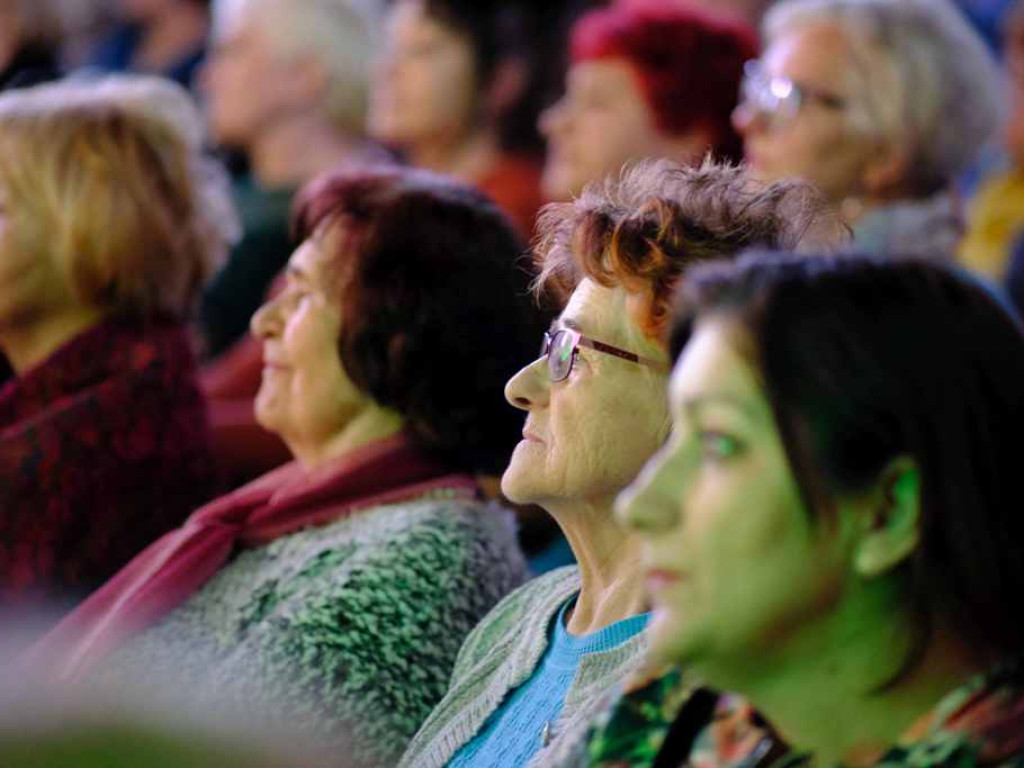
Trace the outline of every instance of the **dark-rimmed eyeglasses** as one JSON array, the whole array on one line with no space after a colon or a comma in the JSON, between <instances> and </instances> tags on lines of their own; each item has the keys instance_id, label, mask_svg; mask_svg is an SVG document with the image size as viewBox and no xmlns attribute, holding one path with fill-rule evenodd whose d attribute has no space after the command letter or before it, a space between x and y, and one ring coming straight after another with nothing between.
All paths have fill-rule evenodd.
<instances>
[{"instance_id":1,"label":"dark-rimmed eyeglasses","mask_svg":"<svg viewBox=\"0 0 1024 768\"><path fill-rule=\"evenodd\" d=\"M551 333L545 331L540 357L546 357L549 377L552 382L562 381L567 378L571 372L579 347L584 347L634 363L651 367L667 373L670 367L665 362L641 356L629 351L591 339L572 329L564 328Z\"/></svg>"},{"instance_id":2,"label":"dark-rimmed eyeglasses","mask_svg":"<svg viewBox=\"0 0 1024 768\"><path fill-rule=\"evenodd\" d=\"M771 119L774 124L783 124L793 119L804 105L815 102L833 110L843 110L847 105L846 99L836 94L797 83L788 77L768 74L760 60L750 60L744 66L744 74L741 86L741 107L755 110Z\"/></svg>"}]
</instances>

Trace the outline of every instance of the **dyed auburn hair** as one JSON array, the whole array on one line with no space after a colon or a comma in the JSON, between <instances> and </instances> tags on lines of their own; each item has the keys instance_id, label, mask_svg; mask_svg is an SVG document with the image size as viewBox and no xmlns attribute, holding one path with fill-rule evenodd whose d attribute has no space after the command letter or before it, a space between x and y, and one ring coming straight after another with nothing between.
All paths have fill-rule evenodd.
<instances>
[{"instance_id":1,"label":"dyed auburn hair","mask_svg":"<svg viewBox=\"0 0 1024 768\"><path fill-rule=\"evenodd\" d=\"M905 566L913 604L925 632L937 616L989 659L1019 656L1024 645L1024 619L1004 601L1024 590L1020 554L1024 549L1024 517L1020 512L1020 466L1018 445L1024 426L1024 333L1018 320L989 289L965 273L932 261L863 256L797 258L753 253L736 264L710 266L693 272L683 287L673 323L671 349L676 358L701 317L712 315L736 320L750 339L748 354L760 376L794 474L810 514L826 523L836 515L835 497L871 488L894 458L910 457L920 477L919 544Z\"/></svg>"},{"instance_id":2,"label":"dyed auburn hair","mask_svg":"<svg viewBox=\"0 0 1024 768\"><path fill-rule=\"evenodd\" d=\"M504 383L526 362L534 358L547 320L535 308L528 288L532 275L520 262L525 247L508 220L484 194L441 175L421 170L380 167L330 173L313 181L299 192L294 220L298 238L319 237L328 227L339 229L338 246L328 265L342 317L339 351L344 368L354 384L381 404L402 414L419 445L467 470L496 474L504 469L521 432L522 418L503 398Z\"/></svg>"},{"instance_id":3,"label":"dyed auburn hair","mask_svg":"<svg viewBox=\"0 0 1024 768\"><path fill-rule=\"evenodd\" d=\"M172 82L149 76L120 75L94 80L73 80L8 91L0 96L0 177L9 224L5 246L52 257L75 297L86 305L124 314L186 316L191 310L200 289L239 230L226 175L202 156L202 117L187 91Z\"/></svg>"},{"instance_id":4,"label":"dyed auburn hair","mask_svg":"<svg viewBox=\"0 0 1024 768\"><path fill-rule=\"evenodd\" d=\"M657 0L637 0L626 2L619 1L606 8L594 10L582 16L571 29L570 53L571 63L607 59L622 59L632 66L641 89L660 129L669 135L679 135L695 128L705 130L710 134L712 151L719 158L738 161L743 157L742 140L731 124L731 115L738 103L745 62L758 56L757 34L743 21L710 13L696 7Z\"/></svg>"},{"instance_id":5,"label":"dyed auburn hair","mask_svg":"<svg viewBox=\"0 0 1024 768\"><path fill-rule=\"evenodd\" d=\"M750 247L784 250L833 247L844 241L848 233L813 186L794 179L766 185L750 178L743 168L706 159L698 168L666 160L640 162L626 168L619 177L588 185L574 202L549 204L539 217L535 258L540 272L534 290L563 304L582 278L589 278L606 287L622 286L628 292L642 296L643 314L634 319L649 338L660 340L670 315L673 291L686 270L699 262L731 258Z\"/></svg>"}]
</instances>

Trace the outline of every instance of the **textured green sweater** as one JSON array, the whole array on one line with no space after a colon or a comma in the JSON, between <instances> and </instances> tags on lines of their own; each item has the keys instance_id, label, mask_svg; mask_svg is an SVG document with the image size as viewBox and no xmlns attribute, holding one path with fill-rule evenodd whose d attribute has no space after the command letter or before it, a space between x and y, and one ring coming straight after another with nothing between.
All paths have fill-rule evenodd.
<instances>
[{"instance_id":1,"label":"textured green sweater","mask_svg":"<svg viewBox=\"0 0 1024 768\"><path fill-rule=\"evenodd\" d=\"M498 508L474 501L433 499L368 509L324 527L303 530L241 553L183 605L112 654L98 676L109 682L126 681L172 691L198 706L209 701L228 706L236 716L277 719L310 735L316 742L338 749L340 765L391 765L397 760L415 731L444 693L457 653L467 633L503 595L522 582L527 571L516 542L511 516Z\"/></svg>"}]
</instances>

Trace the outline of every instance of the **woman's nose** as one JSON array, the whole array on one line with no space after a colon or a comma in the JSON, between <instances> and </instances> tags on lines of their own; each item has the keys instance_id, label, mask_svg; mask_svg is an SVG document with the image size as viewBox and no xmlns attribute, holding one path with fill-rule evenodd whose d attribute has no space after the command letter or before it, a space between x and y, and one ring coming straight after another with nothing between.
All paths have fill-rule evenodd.
<instances>
[{"instance_id":1,"label":"woman's nose","mask_svg":"<svg viewBox=\"0 0 1024 768\"><path fill-rule=\"evenodd\" d=\"M524 367L509 380L505 388L505 396L507 401L516 408L527 411L547 405L550 389L550 381L548 376L546 359L543 357Z\"/></svg>"},{"instance_id":2,"label":"woman's nose","mask_svg":"<svg viewBox=\"0 0 1024 768\"><path fill-rule=\"evenodd\" d=\"M250 324L250 333L255 337L262 340L276 333L280 326L278 306L280 301L280 296L276 296L263 304L252 316Z\"/></svg>"}]
</instances>

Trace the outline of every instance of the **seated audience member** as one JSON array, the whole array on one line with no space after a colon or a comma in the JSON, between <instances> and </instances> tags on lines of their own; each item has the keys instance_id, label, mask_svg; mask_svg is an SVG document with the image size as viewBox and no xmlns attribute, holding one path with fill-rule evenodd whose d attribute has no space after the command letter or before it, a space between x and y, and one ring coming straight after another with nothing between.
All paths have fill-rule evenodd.
<instances>
[{"instance_id":1,"label":"seated audience member","mask_svg":"<svg viewBox=\"0 0 1024 768\"><path fill-rule=\"evenodd\" d=\"M765 20L765 51L762 60L748 64L742 102L735 113L735 124L744 136L746 158L756 176L768 180L799 177L815 183L840 210L854 231L853 249L874 253L921 253L951 259L963 230L952 194L952 182L966 170L995 131L999 117L998 73L987 47L949 0L784 0L770 9Z\"/></svg>"},{"instance_id":2,"label":"seated audience member","mask_svg":"<svg viewBox=\"0 0 1024 768\"><path fill-rule=\"evenodd\" d=\"M751 182L737 169L708 162L698 169L664 161L639 164L617 181L588 187L576 202L549 206L540 223L538 290L552 291L566 301L564 311L545 336L541 356L517 373L505 387L508 401L527 413L523 435L502 478L502 491L516 503L537 503L553 515L580 563L538 577L503 601L477 627L464 644L446 696L421 729L401 762L410 768L559 765L560 756L578 739L603 696L640 664L645 646L646 602L636 543L612 518L612 501L668 436L668 416L664 394L668 358L661 334L672 289L690 264L728 258L752 244L781 248L833 237L838 230L809 185L787 182L767 187Z\"/></svg>"},{"instance_id":3,"label":"seated audience member","mask_svg":"<svg viewBox=\"0 0 1024 768\"><path fill-rule=\"evenodd\" d=\"M503 3L496 0L395 0L388 15L385 50L371 92L369 127L371 135L402 154L411 165L446 173L478 186L498 203L526 238L532 234L535 216L542 202L539 187L541 161L535 153L522 148L530 139L514 132L521 127L517 108L533 75L517 51L525 20L520 3Z\"/></svg>"},{"instance_id":4,"label":"seated audience member","mask_svg":"<svg viewBox=\"0 0 1024 768\"><path fill-rule=\"evenodd\" d=\"M185 87L191 87L194 75L203 58L210 24L209 0L117 0L116 4L122 18L121 22L86 61L86 66L108 72L122 73L131 72L158 75L171 79Z\"/></svg>"},{"instance_id":5,"label":"seated audience member","mask_svg":"<svg viewBox=\"0 0 1024 768\"><path fill-rule=\"evenodd\" d=\"M219 145L246 153L251 171L237 182L235 190L244 235L202 296L200 322L207 357L218 358L247 333L251 317L264 300L273 279L283 268L294 247L288 228L290 209L295 190L318 174L345 161L367 161L381 158L364 137L370 59L377 43L376 18L365 10L373 5L352 0L216 0L213 43L199 81L205 101L211 138Z\"/></svg>"},{"instance_id":6,"label":"seated audience member","mask_svg":"<svg viewBox=\"0 0 1024 768\"><path fill-rule=\"evenodd\" d=\"M1024 625L1006 601L1024 590L1024 525L1018 513L1019 463L1015 446L1024 427L1024 333L990 291L964 274L933 262L850 256L826 259L760 258L691 274L673 323L673 347L679 355L669 386L673 436L619 503L620 518L639 539L654 611L650 634L654 655L681 666L684 687L688 676L747 698L725 697L692 754L682 732L694 732L693 712L683 707L656 761L630 745L656 749L666 732L658 720L679 696L655 685L619 711L627 730L591 744L591 766L615 766L628 752L631 766L753 766L790 764L905 767L1019 765L1024 757Z\"/></svg>"},{"instance_id":7,"label":"seated audience member","mask_svg":"<svg viewBox=\"0 0 1024 768\"><path fill-rule=\"evenodd\" d=\"M225 176L201 157L201 116L187 93L171 82L140 76L123 76L89 82L61 83L8 91L0 97L0 347L16 373L0 393L0 611L43 598L58 607L87 595L145 547L217 492L206 415L185 322L214 259L224 253L234 222Z\"/></svg>"},{"instance_id":8,"label":"seated audience member","mask_svg":"<svg viewBox=\"0 0 1024 768\"><path fill-rule=\"evenodd\" d=\"M740 160L743 145L729 120L737 103L744 63L757 55L756 35L746 24L688 5L645 0L638 2L621 2L585 14L574 24L570 34L570 65L565 96L541 116L540 126L549 143L542 187L549 199L566 200L579 193L584 185L617 173L627 161L661 157L697 163L709 152L722 159Z\"/></svg>"},{"instance_id":9,"label":"seated audience member","mask_svg":"<svg viewBox=\"0 0 1024 768\"><path fill-rule=\"evenodd\" d=\"M376 169L330 175L310 183L298 207L297 228L306 238L289 262L286 285L253 319L253 332L262 342L265 368L255 410L261 423L284 438L296 460L199 510L180 528L154 544L72 614L36 651L70 675L132 679L174 675L200 698L234 693L239 700L297 717L317 741L345 749L360 765L393 762L443 693L463 637L499 599L524 579L525 567L508 514L481 501L474 475L503 468L522 427L516 412L500 399L503 382L534 350L541 323L527 292L528 275L513 263L519 241L505 217L482 194L428 172Z\"/></svg>"},{"instance_id":10,"label":"seated audience member","mask_svg":"<svg viewBox=\"0 0 1024 768\"><path fill-rule=\"evenodd\" d=\"M61 28L57 7L52 0L9 0L0 6L0 91L10 88L31 86L55 79L60 75L59 49L61 36Z\"/></svg>"}]
</instances>

